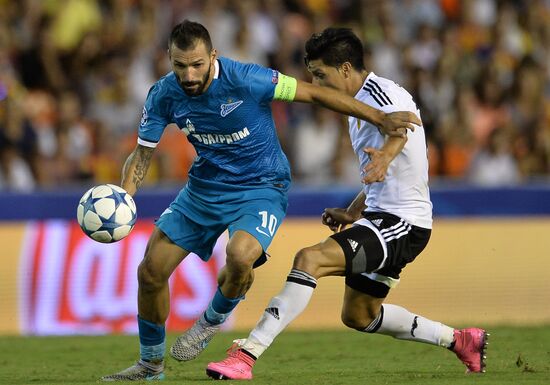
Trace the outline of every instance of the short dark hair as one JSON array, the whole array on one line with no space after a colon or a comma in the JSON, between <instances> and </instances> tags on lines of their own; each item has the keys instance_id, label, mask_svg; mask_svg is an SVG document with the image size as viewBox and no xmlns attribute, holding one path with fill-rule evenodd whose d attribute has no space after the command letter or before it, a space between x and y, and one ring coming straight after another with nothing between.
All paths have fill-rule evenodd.
<instances>
[{"instance_id":1,"label":"short dark hair","mask_svg":"<svg viewBox=\"0 0 550 385\"><path fill-rule=\"evenodd\" d=\"M172 30L169 41L169 48L173 44L180 49L185 50L192 48L197 44L197 40L203 41L209 53L212 49L212 42L208 31L202 24L195 22L186 20L176 25Z\"/></svg>"},{"instance_id":2,"label":"short dark hair","mask_svg":"<svg viewBox=\"0 0 550 385\"><path fill-rule=\"evenodd\" d=\"M310 39L306 42L305 49L306 53L304 59L307 66L311 60L316 60L321 59L324 64L333 67L337 67L346 62L350 62L354 69L359 70L365 70L363 55L364 57L364 52L363 45L360 39L354 34L350 28L331 28L324 29L321 33L313 34Z\"/></svg>"}]
</instances>

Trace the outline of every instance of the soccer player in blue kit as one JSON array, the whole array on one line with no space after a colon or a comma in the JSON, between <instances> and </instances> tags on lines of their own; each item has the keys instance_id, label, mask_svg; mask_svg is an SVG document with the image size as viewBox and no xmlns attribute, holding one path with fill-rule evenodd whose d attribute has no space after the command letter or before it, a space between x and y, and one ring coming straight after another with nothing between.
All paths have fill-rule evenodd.
<instances>
[{"instance_id":1,"label":"soccer player in blue kit","mask_svg":"<svg viewBox=\"0 0 550 385\"><path fill-rule=\"evenodd\" d=\"M172 29L168 51L173 71L162 78L150 89L143 111L137 145L124 164L121 186L133 196L145 177L155 147L168 123L176 123L196 149L197 156L189 173L188 183L159 218L147 245L144 258L138 268L138 324L140 344L140 359L136 364L118 373L102 377L103 381L159 380L164 378L165 324L170 309L168 279L176 268L191 251L205 261L209 259L216 241L224 231L229 230L225 267L219 273L217 291L204 313L188 331L177 338L170 350L171 356L180 361L192 360L200 354L251 286L254 276L253 268L266 262L266 251L286 212L290 173L289 164L279 145L269 103L274 100L314 103L374 124L384 133L393 136L400 136L422 122L410 112L384 113L338 91L301 81L255 64L243 64L217 55L207 30L201 24L185 20Z\"/></svg>"}]
</instances>

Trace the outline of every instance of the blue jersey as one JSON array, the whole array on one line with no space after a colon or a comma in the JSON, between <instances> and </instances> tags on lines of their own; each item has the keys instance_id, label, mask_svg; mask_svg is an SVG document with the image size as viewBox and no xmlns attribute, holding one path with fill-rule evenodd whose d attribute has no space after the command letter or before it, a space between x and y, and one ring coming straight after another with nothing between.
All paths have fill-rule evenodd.
<instances>
[{"instance_id":1,"label":"blue jersey","mask_svg":"<svg viewBox=\"0 0 550 385\"><path fill-rule=\"evenodd\" d=\"M245 64L221 57L215 61L215 75L206 92L198 96L188 96L181 88L174 73L169 73L154 84L147 97L140 126L138 143L153 148L159 141L166 126L170 123L176 123L196 150L197 156L189 173L191 179L196 178L206 181L245 186L256 186L268 184L281 184L288 187L290 180L290 170L288 161L280 146L272 116L270 105L278 79L278 72L255 64Z\"/></svg>"}]
</instances>

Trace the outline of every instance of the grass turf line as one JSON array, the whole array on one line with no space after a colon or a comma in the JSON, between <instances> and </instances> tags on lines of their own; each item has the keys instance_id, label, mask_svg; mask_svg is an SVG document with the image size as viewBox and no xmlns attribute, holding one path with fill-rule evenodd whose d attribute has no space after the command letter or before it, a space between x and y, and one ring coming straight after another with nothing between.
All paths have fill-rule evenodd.
<instances>
[{"instance_id":1,"label":"grass turf line","mask_svg":"<svg viewBox=\"0 0 550 385\"><path fill-rule=\"evenodd\" d=\"M283 333L257 363L254 369L254 384L267 384L282 383L286 385L357 384L381 385L386 384L426 385L457 384L513 384L517 385L530 384L550 385L550 326L540 327L488 327L491 336L489 341L487 373L483 375L464 374L464 367L451 351L428 345L395 340L389 337L349 331L321 331L301 332L291 331ZM102 375L114 373L131 365L137 359L138 345L137 336L102 336L98 337L0 337L0 384L96 384ZM233 339L245 337L247 332L238 333L232 332L217 335L202 355L190 362L180 363L168 357L166 363L166 379L163 384L204 384L208 379L204 373L207 362L221 360ZM168 347L176 336L169 335L167 342Z\"/></svg>"}]
</instances>

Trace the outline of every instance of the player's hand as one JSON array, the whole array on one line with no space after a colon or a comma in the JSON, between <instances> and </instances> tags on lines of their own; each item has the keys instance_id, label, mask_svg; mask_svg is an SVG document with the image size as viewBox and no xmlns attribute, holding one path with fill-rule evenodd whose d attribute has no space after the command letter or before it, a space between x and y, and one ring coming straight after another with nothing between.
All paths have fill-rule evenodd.
<instances>
[{"instance_id":1,"label":"player's hand","mask_svg":"<svg viewBox=\"0 0 550 385\"><path fill-rule=\"evenodd\" d=\"M413 112L399 111L401 112L396 112L385 114L382 124L380 128L382 133L385 135L400 137L406 137L407 133L407 129L414 131L415 129L415 125L422 126L422 122Z\"/></svg>"},{"instance_id":2,"label":"player's hand","mask_svg":"<svg viewBox=\"0 0 550 385\"><path fill-rule=\"evenodd\" d=\"M344 230L348 224L355 222L358 218L355 217L349 213L346 209L338 208L326 208L322 215L322 223L330 228L334 232L338 232Z\"/></svg>"},{"instance_id":3,"label":"player's hand","mask_svg":"<svg viewBox=\"0 0 550 385\"><path fill-rule=\"evenodd\" d=\"M364 169L365 176L363 177L362 181L364 184L368 184L376 182L380 182L384 181L386 176L389 165L391 161L385 152L375 148L368 147L362 150L369 156L370 160Z\"/></svg>"}]
</instances>

